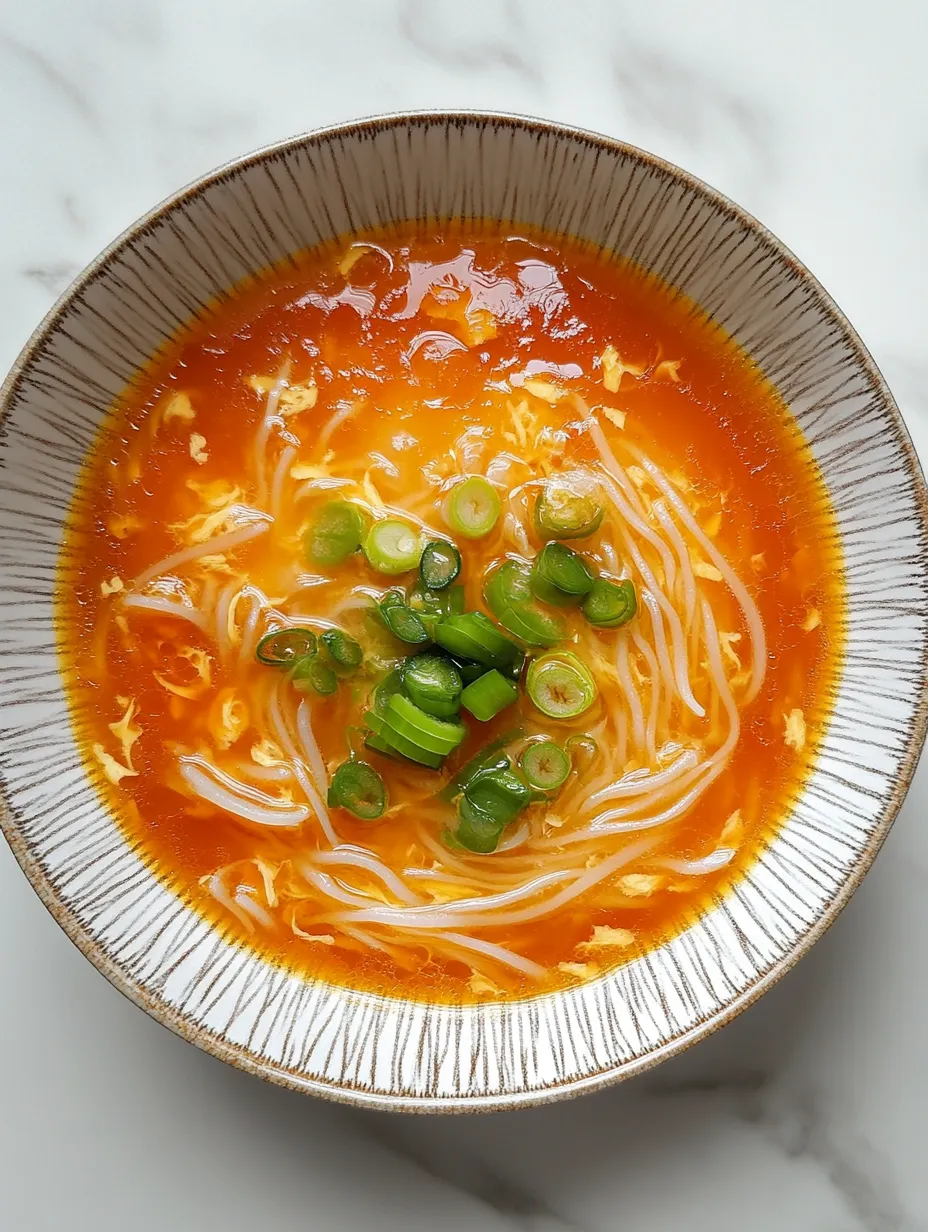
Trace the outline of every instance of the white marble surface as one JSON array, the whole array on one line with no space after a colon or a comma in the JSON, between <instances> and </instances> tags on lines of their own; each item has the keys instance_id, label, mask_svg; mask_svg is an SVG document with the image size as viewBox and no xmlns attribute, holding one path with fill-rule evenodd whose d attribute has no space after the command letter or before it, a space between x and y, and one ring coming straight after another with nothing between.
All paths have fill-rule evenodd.
<instances>
[{"instance_id":1,"label":"white marble surface","mask_svg":"<svg viewBox=\"0 0 928 1232\"><path fill-rule=\"evenodd\" d=\"M928 1016L924 938L928 924L927 762L875 869L831 933L761 1004L692 1052L630 1084L570 1104L481 1118L398 1119L313 1102L247 1078L180 1042L121 998L84 960L45 913L5 848L0 851L0 1227L11 1232L75 1229L192 1232L515 1229L537 1232L920 1232L928 1227L928 1173L924 1165ZM649 3L535 0L34 0L0 8L0 145L4 175L0 206L0 364L6 368L56 294L108 240L156 201L211 166L259 145L320 124L391 109L459 106L524 111L599 129L651 149L701 175L757 214L811 266L855 323L891 382L922 455L928 457L928 228L928 96L924 66L928 12L923 0L653 0Z\"/></svg>"}]
</instances>

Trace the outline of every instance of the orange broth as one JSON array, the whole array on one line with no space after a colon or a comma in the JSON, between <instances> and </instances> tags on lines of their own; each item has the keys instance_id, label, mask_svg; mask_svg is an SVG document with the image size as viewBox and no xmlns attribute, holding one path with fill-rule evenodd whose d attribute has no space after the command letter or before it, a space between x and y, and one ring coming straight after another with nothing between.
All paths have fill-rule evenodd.
<instances>
[{"instance_id":1,"label":"orange broth","mask_svg":"<svg viewBox=\"0 0 928 1232\"><path fill-rule=\"evenodd\" d=\"M308 252L236 289L191 323L137 377L107 421L83 471L64 550L57 612L73 720L94 779L137 850L165 882L238 941L285 965L351 988L448 1002L495 995L491 984L474 980L472 963L437 957L424 946L411 959L299 937L290 927L251 930L215 903L204 883L217 869L261 852L276 866L313 845L312 826L266 832L179 793L170 750L213 725L225 689L248 702L249 686L270 669L254 663L223 667L208 636L169 616L123 612L119 605L129 581L186 542L175 528L204 513L202 485L226 480L255 502L254 442L266 401L248 378L275 375L290 360L289 382L316 382L317 402L285 421L300 442L292 459L337 477L345 465L362 466L379 496L392 507L432 509L427 519L441 527L440 498L421 473L450 474L449 449L467 428L489 428L484 457L527 449L510 414L512 373L570 388L591 406L625 414L599 415L607 438L633 442L682 485L700 524L749 587L767 634L767 674L759 694L742 712L742 732L729 767L667 836L662 854L693 860L715 847L723 821L740 808L745 832L733 863L699 878L662 877L657 891L615 905L599 891L538 924L516 925L493 936L547 968L542 986L501 978L495 991L521 996L569 983L646 951L686 926L740 875L780 824L809 769L839 667L843 613L840 556L824 483L796 425L773 389L736 345L686 298L642 272L570 239L519 227L409 225L364 236L379 248L349 248L349 241ZM273 596L279 578L300 557L300 532L326 492L284 502L272 534L229 553L229 566ZM329 771L348 755L346 729L359 723L367 686L347 680L333 697L312 700L313 726ZM416 844L413 808L370 825L336 809L332 817L341 840L372 848L399 870ZM303 594L297 609L325 616L334 601L358 583L387 588L358 554ZM141 733L130 751L136 774L113 784L102 773L95 743L124 761L113 729L132 699ZM487 540L461 541L468 607L482 608L481 579L506 550L495 533ZM523 695L517 706L471 736L449 762L450 769L519 718L530 728L552 732ZM395 801L449 775L398 769L373 755ZM634 936L627 948L589 955L581 945L602 924ZM616 392L605 391L600 356L612 345L627 366ZM337 427L323 456L316 449L319 433L343 401L362 404ZM571 418L562 405L533 398L534 429ZM209 687L202 692L191 660L176 657L181 648L201 649L209 661ZM728 594L715 599L720 627L743 630ZM229 753L243 758L264 733L250 722ZM186 393L196 418L163 414L177 390ZM788 740L788 716L799 710L805 723L805 743ZM570 462L592 458L591 445L579 434L569 445ZM192 692L189 698L165 688L158 676Z\"/></svg>"}]
</instances>

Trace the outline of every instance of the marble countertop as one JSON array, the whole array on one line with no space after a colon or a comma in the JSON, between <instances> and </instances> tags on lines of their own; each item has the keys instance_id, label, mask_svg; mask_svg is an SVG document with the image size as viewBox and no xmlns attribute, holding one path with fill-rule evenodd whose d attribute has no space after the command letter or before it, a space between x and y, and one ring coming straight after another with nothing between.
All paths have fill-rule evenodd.
<instances>
[{"instance_id":1,"label":"marble countertop","mask_svg":"<svg viewBox=\"0 0 928 1232\"><path fill-rule=\"evenodd\" d=\"M924 1162L928 1019L925 942L928 925L927 761L882 854L851 905L819 946L756 1007L689 1053L633 1082L581 1100L531 1111L474 1118L392 1118L315 1102L262 1084L196 1051L132 1007L84 960L40 905L5 847L0 850L0 1092L0 1224L11 1232L71 1229L195 1232L511 1229L535 1232L921 1232L928 1227L928 1174ZM482 107L531 113L601 130L657 152L707 179L756 214L813 269L858 327L896 394L921 454L928 459L928 227L928 96L924 73L928 10L922 0L740 0L611 0L338 0L30 0L0 13L0 145L5 173L0 205L0 363L5 370L55 297L106 242L159 199L217 163L300 130L373 112L421 107Z\"/></svg>"}]
</instances>

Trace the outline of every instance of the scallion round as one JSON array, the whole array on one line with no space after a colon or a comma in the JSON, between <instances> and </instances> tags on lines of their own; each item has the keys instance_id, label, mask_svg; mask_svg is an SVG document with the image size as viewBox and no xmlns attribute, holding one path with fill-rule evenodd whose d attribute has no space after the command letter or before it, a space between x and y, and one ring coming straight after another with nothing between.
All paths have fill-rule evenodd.
<instances>
[{"instance_id":1,"label":"scallion round","mask_svg":"<svg viewBox=\"0 0 928 1232\"><path fill-rule=\"evenodd\" d=\"M484 587L484 596L490 610L503 627L530 646L552 646L566 637L566 630L560 618L541 609L535 601L529 585L530 569L517 561L506 561L490 577Z\"/></svg>"},{"instance_id":2,"label":"scallion round","mask_svg":"<svg viewBox=\"0 0 928 1232\"><path fill-rule=\"evenodd\" d=\"M364 555L373 569L388 575L398 575L415 569L419 564L422 552L421 534L401 520L388 518L374 523L364 541Z\"/></svg>"},{"instance_id":3,"label":"scallion round","mask_svg":"<svg viewBox=\"0 0 928 1232\"><path fill-rule=\"evenodd\" d=\"M544 791L552 791L561 787L569 775L571 764L568 754L555 742L547 740L530 743L521 755L520 764L524 774L530 785Z\"/></svg>"},{"instance_id":4,"label":"scallion round","mask_svg":"<svg viewBox=\"0 0 928 1232\"><path fill-rule=\"evenodd\" d=\"M518 691L514 683L506 678L496 669L491 669L469 684L464 689L460 697L460 704L472 714L478 721L486 722L492 719L504 709L515 702L518 697Z\"/></svg>"},{"instance_id":5,"label":"scallion round","mask_svg":"<svg viewBox=\"0 0 928 1232\"><path fill-rule=\"evenodd\" d=\"M311 563L323 566L331 566L340 564L359 549L365 532L365 520L361 510L354 504L342 500L326 502L317 513L305 536L304 546L307 557Z\"/></svg>"},{"instance_id":6,"label":"scallion round","mask_svg":"<svg viewBox=\"0 0 928 1232\"><path fill-rule=\"evenodd\" d=\"M448 494L443 505L443 517L453 531L468 538L476 539L487 535L493 528L498 520L501 508L499 493L489 481L481 476L470 476L454 486Z\"/></svg>"},{"instance_id":7,"label":"scallion round","mask_svg":"<svg viewBox=\"0 0 928 1232\"><path fill-rule=\"evenodd\" d=\"M298 659L291 671L290 678L293 685L299 692L314 693L320 696L329 696L336 692L338 685L338 679L335 673L322 659L317 653Z\"/></svg>"},{"instance_id":8,"label":"scallion round","mask_svg":"<svg viewBox=\"0 0 928 1232\"><path fill-rule=\"evenodd\" d=\"M584 713L593 703L597 695L596 684L586 665L575 655L565 650L544 655L532 661L528 670L526 684L528 694L535 707L549 717L557 719L573 719Z\"/></svg>"},{"instance_id":9,"label":"scallion round","mask_svg":"<svg viewBox=\"0 0 928 1232\"><path fill-rule=\"evenodd\" d=\"M387 806L387 790L383 779L374 767L362 760L350 760L341 764L336 770L329 788L327 802L330 807L343 807L360 819L368 821L375 820L382 816Z\"/></svg>"},{"instance_id":10,"label":"scallion round","mask_svg":"<svg viewBox=\"0 0 928 1232\"><path fill-rule=\"evenodd\" d=\"M637 597L634 583L629 579L617 583L599 577L594 583L581 608L583 614L589 623L599 628L614 628L623 625L632 619L637 611Z\"/></svg>"},{"instance_id":11,"label":"scallion round","mask_svg":"<svg viewBox=\"0 0 928 1232\"><path fill-rule=\"evenodd\" d=\"M354 671L360 666L363 660L363 652L359 643L353 638L339 629L330 629L322 633L319 639L323 644L336 667L346 672Z\"/></svg>"},{"instance_id":12,"label":"scallion round","mask_svg":"<svg viewBox=\"0 0 928 1232\"><path fill-rule=\"evenodd\" d=\"M425 712L440 718L455 716L459 712L463 685L461 674L451 660L443 656L427 653L414 656L407 660L402 669L403 685L411 700Z\"/></svg>"},{"instance_id":13,"label":"scallion round","mask_svg":"<svg viewBox=\"0 0 928 1232\"><path fill-rule=\"evenodd\" d=\"M298 627L291 627L266 634L259 641L256 650L256 656L259 662L269 666L290 667L299 659L316 654L317 640L315 634L309 629Z\"/></svg>"},{"instance_id":14,"label":"scallion round","mask_svg":"<svg viewBox=\"0 0 928 1232\"><path fill-rule=\"evenodd\" d=\"M425 545L420 562L420 574L423 585L430 591L439 591L449 586L460 575L461 565L461 555L455 545L443 540L431 540Z\"/></svg>"},{"instance_id":15,"label":"scallion round","mask_svg":"<svg viewBox=\"0 0 928 1232\"><path fill-rule=\"evenodd\" d=\"M601 484L593 472L583 468L576 468L561 473L548 479L536 500L534 511L534 523L537 534L543 539L569 539L586 537L599 528L605 515L605 500Z\"/></svg>"},{"instance_id":16,"label":"scallion round","mask_svg":"<svg viewBox=\"0 0 928 1232\"><path fill-rule=\"evenodd\" d=\"M529 578L529 586L534 596L544 602L560 606L566 606L579 603L590 591L595 581L594 575L582 556L562 542L552 541L545 544L534 560Z\"/></svg>"}]
</instances>

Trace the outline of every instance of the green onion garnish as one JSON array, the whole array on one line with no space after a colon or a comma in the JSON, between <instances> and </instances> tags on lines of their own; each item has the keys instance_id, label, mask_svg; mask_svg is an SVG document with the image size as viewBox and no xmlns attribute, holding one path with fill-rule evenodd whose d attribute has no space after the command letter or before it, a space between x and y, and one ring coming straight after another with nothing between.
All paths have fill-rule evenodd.
<instances>
[{"instance_id":1,"label":"green onion garnish","mask_svg":"<svg viewBox=\"0 0 928 1232\"><path fill-rule=\"evenodd\" d=\"M431 540L425 545L420 562L420 574L423 585L430 591L442 590L451 584L459 575L461 568L461 558L460 553L454 544L441 540Z\"/></svg>"},{"instance_id":2,"label":"green onion garnish","mask_svg":"<svg viewBox=\"0 0 928 1232\"><path fill-rule=\"evenodd\" d=\"M409 658L402 667L403 684L411 700L427 713L440 718L455 716L460 708L463 685L461 674L451 660L443 656L425 653Z\"/></svg>"},{"instance_id":3,"label":"green onion garnish","mask_svg":"<svg viewBox=\"0 0 928 1232\"><path fill-rule=\"evenodd\" d=\"M571 763L568 755L556 742L545 740L529 744L521 755L520 764L524 774L530 785L544 791L552 791L562 786L570 773Z\"/></svg>"},{"instance_id":4,"label":"green onion garnish","mask_svg":"<svg viewBox=\"0 0 928 1232\"><path fill-rule=\"evenodd\" d=\"M370 737L367 742L378 751L399 755L417 763L436 769L440 768L444 759L443 755L428 751L389 728L386 722L385 715L374 710L370 710L366 713L364 721L374 734L375 745Z\"/></svg>"},{"instance_id":5,"label":"green onion garnish","mask_svg":"<svg viewBox=\"0 0 928 1232\"><path fill-rule=\"evenodd\" d=\"M445 500L443 507L443 516L452 530L468 538L480 538L489 533L497 522L501 507L499 494L494 486L481 476L471 476L452 488Z\"/></svg>"},{"instance_id":6,"label":"green onion garnish","mask_svg":"<svg viewBox=\"0 0 928 1232\"><path fill-rule=\"evenodd\" d=\"M466 687L460 697L460 704L465 708L478 720L484 722L488 721L517 700L518 692L516 686L496 669L491 669Z\"/></svg>"},{"instance_id":7,"label":"green onion garnish","mask_svg":"<svg viewBox=\"0 0 928 1232\"><path fill-rule=\"evenodd\" d=\"M480 612L468 612L441 619L435 629L434 640L456 658L472 661L504 670L516 661L520 653L520 648L502 633L490 619Z\"/></svg>"},{"instance_id":8,"label":"green onion garnish","mask_svg":"<svg viewBox=\"0 0 928 1232\"><path fill-rule=\"evenodd\" d=\"M590 470L578 468L548 478L537 499L534 508L534 523L537 534L543 539L569 539L585 537L596 531L602 523L605 513L605 502L601 484Z\"/></svg>"},{"instance_id":9,"label":"green onion garnish","mask_svg":"<svg viewBox=\"0 0 928 1232\"><path fill-rule=\"evenodd\" d=\"M384 519L373 524L364 541L364 554L370 566L379 572L390 575L398 575L414 569L418 566L422 552L421 534L406 523L396 519Z\"/></svg>"},{"instance_id":10,"label":"green onion garnish","mask_svg":"<svg viewBox=\"0 0 928 1232\"><path fill-rule=\"evenodd\" d=\"M380 609L384 622L393 634L402 641L412 645L420 645L430 640L430 635L423 618L403 602L386 606L382 604Z\"/></svg>"},{"instance_id":11,"label":"green onion garnish","mask_svg":"<svg viewBox=\"0 0 928 1232\"><path fill-rule=\"evenodd\" d=\"M435 717L425 712L406 696L398 693L392 696L383 716L387 729L385 735L389 740L394 733L422 750L444 757L459 745L467 735L467 729L463 724Z\"/></svg>"},{"instance_id":12,"label":"green onion garnish","mask_svg":"<svg viewBox=\"0 0 928 1232\"><path fill-rule=\"evenodd\" d=\"M329 788L327 802L330 807L343 807L362 820L375 820L382 816L387 806L387 790L381 775L369 763L359 760L350 760L341 764L335 772Z\"/></svg>"},{"instance_id":13,"label":"green onion garnish","mask_svg":"<svg viewBox=\"0 0 928 1232\"><path fill-rule=\"evenodd\" d=\"M365 531L365 520L361 511L357 506L345 501L331 501L322 506L305 535L304 546L307 557L312 564L330 566L341 564L360 547Z\"/></svg>"},{"instance_id":14,"label":"green onion garnish","mask_svg":"<svg viewBox=\"0 0 928 1232\"><path fill-rule=\"evenodd\" d=\"M589 623L599 628L614 628L623 625L632 619L637 611L637 597L634 583L628 579L618 583L598 578L583 602L581 610Z\"/></svg>"},{"instance_id":15,"label":"green onion garnish","mask_svg":"<svg viewBox=\"0 0 928 1232\"><path fill-rule=\"evenodd\" d=\"M315 653L298 659L292 669L290 676L291 682L298 691L306 693L314 693L321 696L328 696L336 692L338 685L338 679L334 671L322 661L321 656Z\"/></svg>"},{"instance_id":16,"label":"green onion garnish","mask_svg":"<svg viewBox=\"0 0 928 1232\"><path fill-rule=\"evenodd\" d=\"M359 643L353 638L339 629L330 629L321 634L320 640L325 647L332 660L339 669L348 672L356 670L361 664L363 660L363 652Z\"/></svg>"},{"instance_id":17,"label":"green onion garnish","mask_svg":"<svg viewBox=\"0 0 928 1232\"><path fill-rule=\"evenodd\" d=\"M594 575L582 557L565 544L556 540L545 544L534 560L529 580L530 588L535 597L547 603L563 606L579 603L592 588L595 580Z\"/></svg>"},{"instance_id":18,"label":"green onion garnish","mask_svg":"<svg viewBox=\"0 0 928 1232\"><path fill-rule=\"evenodd\" d=\"M257 660L266 665L281 667L291 667L298 659L316 654L317 640L315 635L309 628L291 627L266 634L259 641L256 650Z\"/></svg>"},{"instance_id":19,"label":"green onion garnish","mask_svg":"<svg viewBox=\"0 0 928 1232\"><path fill-rule=\"evenodd\" d=\"M528 694L533 703L543 714L556 719L572 719L584 713L593 703L597 695L596 684L588 669L577 656L569 652L561 651L544 655L532 661L528 670L526 684Z\"/></svg>"},{"instance_id":20,"label":"green onion garnish","mask_svg":"<svg viewBox=\"0 0 928 1232\"><path fill-rule=\"evenodd\" d=\"M484 586L484 596L488 606L501 625L530 646L553 646L567 635L565 628L560 618L541 610L535 601L529 584L530 570L526 565L513 561L507 561L494 572Z\"/></svg>"}]
</instances>

